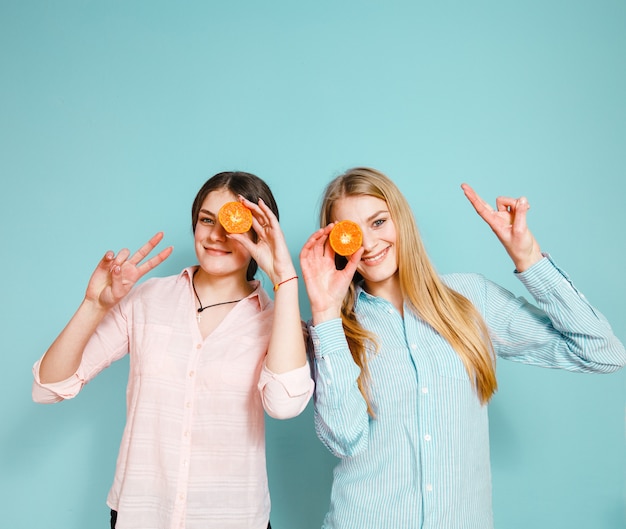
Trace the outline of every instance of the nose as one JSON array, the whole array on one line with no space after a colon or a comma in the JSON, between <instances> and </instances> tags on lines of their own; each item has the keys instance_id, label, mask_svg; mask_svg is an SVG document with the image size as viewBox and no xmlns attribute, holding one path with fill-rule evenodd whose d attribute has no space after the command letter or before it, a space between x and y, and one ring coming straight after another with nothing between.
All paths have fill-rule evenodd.
<instances>
[{"instance_id":1,"label":"nose","mask_svg":"<svg viewBox=\"0 0 626 529\"><path fill-rule=\"evenodd\" d=\"M208 236L209 240L218 241L222 241L226 240L226 232L221 223L216 222L210 231Z\"/></svg>"},{"instance_id":2,"label":"nose","mask_svg":"<svg viewBox=\"0 0 626 529\"><path fill-rule=\"evenodd\" d=\"M361 226L362 236L362 245L365 250L365 253L369 253L375 248L376 244L375 238L366 230Z\"/></svg>"}]
</instances>

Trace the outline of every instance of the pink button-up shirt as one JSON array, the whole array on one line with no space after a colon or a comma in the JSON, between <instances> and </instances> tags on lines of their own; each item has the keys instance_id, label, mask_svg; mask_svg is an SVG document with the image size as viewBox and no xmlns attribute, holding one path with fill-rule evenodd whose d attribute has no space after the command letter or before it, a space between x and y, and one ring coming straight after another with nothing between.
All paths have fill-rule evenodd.
<instances>
[{"instance_id":1,"label":"pink button-up shirt","mask_svg":"<svg viewBox=\"0 0 626 529\"><path fill-rule=\"evenodd\" d=\"M228 529L266 529L270 510L265 457L264 410L273 417L288 418L298 415L309 401L313 387L308 366L278 375L268 371L264 362L271 330L273 302L257 282L254 292L236 304L219 326L204 341L198 328L191 279L194 268L187 268L179 275L150 279L135 287L130 294L108 313L87 345L77 373L65 381L43 385L39 378L39 361L34 366L33 400L47 404L74 397L86 383L114 361L130 353L130 368L127 392L127 420L121 443L114 480L107 499L108 506L118 511L117 529Z\"/></svg>"}]
</instances>

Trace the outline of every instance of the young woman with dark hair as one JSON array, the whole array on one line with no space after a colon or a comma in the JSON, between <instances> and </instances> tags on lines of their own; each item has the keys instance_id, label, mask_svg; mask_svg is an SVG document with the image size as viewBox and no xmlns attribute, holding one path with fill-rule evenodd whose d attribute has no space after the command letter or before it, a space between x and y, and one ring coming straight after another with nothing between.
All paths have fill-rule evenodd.
<instances>
[{"instance_id":1,"label":"young woman with dark hair","mask_svg":"<svg viewBox=\"0 0 626 529\"><path fill-rule=\"evenodd\" d=\"M129 250L106 253L91 277L84 298L75 315L34 368L33 399L46 404L74 397L88 381L120 357L130 354L130 370L127 391L127 420L121 443L114 480L106 501L111 509L111 526L120 529L264 529L269 527L270 506L265 457L264 412L281 419L297 416L305 407L314 388L307 363L298 300L298 279L280 226L275 198L264 181L248 172L224 172L210 178L198 192L191 211L197 264L174 276L148 279L135 287L137 281L171 255L169 247L148 258L163 236L160 232L131 257ZM218 221L218 212L224 203L238 200L253 212L252 230L242 234L228 234ZM274 285L273 301L254 277L259 266Z\"/></svg>"}]
</instances>

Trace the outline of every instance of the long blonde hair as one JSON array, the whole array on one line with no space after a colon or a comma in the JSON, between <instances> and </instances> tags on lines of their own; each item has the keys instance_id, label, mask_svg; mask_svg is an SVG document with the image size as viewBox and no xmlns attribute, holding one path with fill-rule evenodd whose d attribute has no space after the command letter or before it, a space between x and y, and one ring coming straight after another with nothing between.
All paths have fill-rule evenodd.
<instances>
[{"instance_id":1,"label":"long blonde hair","mask_svg":"<svg viewBox=\"0 0 626 529\"><path fill-rule=\"evenodd\" d=\"M329 183L324 192L320 215L320 223L322 227L333 221L332 208L338 199L348 196L373 196L386 202L397 233L398 274L402 296L411 310L444 338L459 355L481 402L486 403L497 389L493 350L487 327L481 315L469 300L443 283L428 258L409 204L398 188L387 176L371 168L358 167L349 170ZM342 323L354 361L362 369L357 384L367 403L370 415L374 415L369 394L368 345L377 348L376 336L362 327L357 320L354 310L356 285L362 278L357 272L343 301L342 308Z\"/></svg>"}]
</instances>

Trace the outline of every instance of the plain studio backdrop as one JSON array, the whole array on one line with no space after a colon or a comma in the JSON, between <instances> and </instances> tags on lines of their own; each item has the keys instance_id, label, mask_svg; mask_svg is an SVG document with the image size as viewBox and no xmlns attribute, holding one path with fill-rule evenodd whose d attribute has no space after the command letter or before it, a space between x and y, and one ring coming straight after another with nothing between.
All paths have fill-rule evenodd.
<instances>
[{"instance_id":1,"label":"plain studio backdrop","mask_svg":"<svg viewBox=\"0 0 626 529\"><path fill-rule=\"evenodd\" d=\"M337 173L357 164L379 168L397 182L414 208L427 248L439 272L480 272L520 295L526 295L504 250L464 197L459 185L465 180L494 205L497 195L528 196L531 206L529 223L544 251L549 252L591 302L609 318L618 337L626 341L624 261L626 176L626 4L623 0L555 1L262 1L0 1L0 169L3 193L0 221L2 240L0 495L2 528L95 529L108 527L107 497L125 417L126 358L100 374L76 399L48 407L31 402L31 368L77 308L91 272L107 249L136 248L159 230L175 254L152 274L170 275L195 262L189 212L197 189L216 171L238 169L257 173L271 185L280 206L282 223L294 260L316 224L322 187ZM626 457L624 431L625 371L609 375L575 374L498 361L499 391L490 406L495 521L497 529L623 529ZM317 529L327 508L334 460L314 435L311 404L300 417L287 421L268 420L267 449L274 529ZM310 316L301 280L302 317Z\"/></svg>"}]
</instances>

